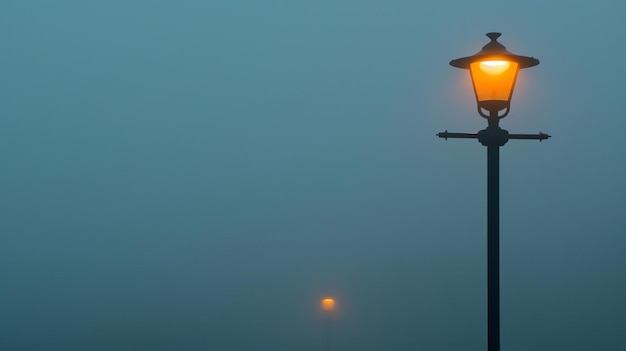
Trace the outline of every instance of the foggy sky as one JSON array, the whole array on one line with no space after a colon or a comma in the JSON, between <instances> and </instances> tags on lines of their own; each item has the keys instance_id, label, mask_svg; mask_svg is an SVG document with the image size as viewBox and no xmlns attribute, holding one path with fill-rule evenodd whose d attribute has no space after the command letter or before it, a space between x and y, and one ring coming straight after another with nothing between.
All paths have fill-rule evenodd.
<instances>
[{"instance_id":1,"label":"foggy sky","mask_svg":"<svg viewBox=\"0 0 626 351\"><path fill-rule=\"evenodd\" d=\"M0 350L161 350L260 351L323 350L326 318L319 313L319 300L327 295L336 297L339 309L330 322L333 350L484 350L486 346L486 149L474 140L440 140L436 132L476 132L487 125L477 113L468 73L448 66L449 60L474 54L488 41L485 32L502 31L501 42L513 53L539 58L541 65L521 72L509 114L500 125L512 133L548 133L554 137L544 142L512 140L501 150L501 321L503 350L625 350L626 281L624 197L626 193L624 66L624 5L619 1L344 1L244 0L222 1L69 1L4 0L0 5L1 78L0 83Z\"/></svg>"}]
</instances>

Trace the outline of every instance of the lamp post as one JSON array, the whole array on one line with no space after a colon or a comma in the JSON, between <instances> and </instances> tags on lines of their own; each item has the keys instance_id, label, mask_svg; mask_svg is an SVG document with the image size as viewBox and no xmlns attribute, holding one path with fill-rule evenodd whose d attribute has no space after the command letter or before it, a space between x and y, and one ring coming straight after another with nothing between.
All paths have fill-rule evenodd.
<instances>
[{"instance_id":1,"label":"lamp post","mask_svg":"<svg viewBox=\"0 0 626 351\"><path fill-rule=\"evenodd\" d=\"M322 309L326 314L325 318L326 330L326 351L330 351L331 347L331 315L335 308L335 299L329 297L322 299L321 304Z\"/></svg>"},{"instance_id":2,"label":"lamp post","mask_svg":"<svg viewBox=\"0 0 626 351\"><path fill-rule=\"evenodd\" d=\"M487 120L488 124L487 128L476 133L450 133L446 131L436 135L441 138L475 138L483 145L487 147L487 298L487 317L488 351L500 351L500 316L499 293L499 148L511 139L532 139L541 141L551 137L541 132L537 134L509 134L506 130L499 128L499 121L508 115L510 108L510 103L519 70L539 65L539 60L532 57L521 56L513 54L497 41L501 33L486 33L491 40L475 55L452 60L449 65L459 68L469 69L476 97L478 113Z\"/></svg>"}]
</instances>

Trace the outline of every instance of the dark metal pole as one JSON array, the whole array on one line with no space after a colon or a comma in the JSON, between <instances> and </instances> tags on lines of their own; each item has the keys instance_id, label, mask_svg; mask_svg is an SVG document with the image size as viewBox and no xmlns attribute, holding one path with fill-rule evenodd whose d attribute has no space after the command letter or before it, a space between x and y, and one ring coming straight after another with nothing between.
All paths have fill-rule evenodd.
<instances>
[{"instance_id":1,"label":"dark metal pole","mask_svg":"<svg viewBox=\"0 0 626 351\"><path fill-rule=\"evenodd\" d=\"M487 244L487 297L488 347L488 351L500 351L500 324L499 283L499 154L500 144L495 142L490 142L487 146L488 159L487 164L487 219L488 223ZM494 128L493 131L499 129L498 122L497 111L494 116L492 111L488 129Z\"/></svg>"},{"instance_id":2,"label":"dark metal pole","mask_svg":"<svg viewBox=\"0 0 626 351\"><path fill-rule=\"evenodd\" d=\"M327 316L326 321L326 350L329 351L331 350L331 320L330 316Z\"/></svg>"},{"instance_id":3,"label":"dark metal pole","mask_svg":"<svg viewBox=\"0 0 626 351\"><path fill-rule=\"evenodd\" d=\"M443 139L453 138L476 138L483 145L487 147L487 232L487 320L488 351L500 351L500 310L499 257L499 149L511 139L532 139L541 141L552 137L544 133L532 134L510 134L498 126L500 117L497 112L491 111L488 120L488 127L476 133L450 133L446 131L436 135Z\"/></svg>"}]
</instances>

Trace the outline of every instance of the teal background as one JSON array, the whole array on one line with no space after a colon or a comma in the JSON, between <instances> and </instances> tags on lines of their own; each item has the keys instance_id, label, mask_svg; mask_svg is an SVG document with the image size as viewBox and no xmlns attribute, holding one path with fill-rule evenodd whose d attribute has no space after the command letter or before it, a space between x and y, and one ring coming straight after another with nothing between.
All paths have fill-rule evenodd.
<instances>
[{"instance_id":1,"label":"teal background","mask_svg":"<svg viewBox=\"0 0 626 351\"><path fill-rule=\"evenodd\" d=\"M468 73L448 66L449 60L475 53L489 40L483 34L497 30L510 52L540 58L541 65L521 72L509 115L500 125L513 133L548 133L554 137L544 142L512 140L501 150L501 255L502 350L617 350L626 348L624 326L626 282L624 198L626 194L624 67L624 4L619 1L355 1L243 0L221 1L69 1L4 0L0 4L0 342L1 350L203 350L218 351L321 350L325 344L325 320L318 310L321 297L335 295L339 307L331 322L332 347L337 350L484 350L486 345L486 149L474 140L440 140L436 132L477 132L487 124L477 113Z\"/></svg>"}]
</instances>

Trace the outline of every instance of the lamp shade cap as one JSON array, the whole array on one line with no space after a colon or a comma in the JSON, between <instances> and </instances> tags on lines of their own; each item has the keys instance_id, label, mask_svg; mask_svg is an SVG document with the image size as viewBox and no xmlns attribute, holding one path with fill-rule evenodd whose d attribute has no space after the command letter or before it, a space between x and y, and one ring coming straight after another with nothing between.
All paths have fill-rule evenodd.
<instances>
[{"instance_id":1,"label":"lamp shade cap","mask_svg":"<svg viewBox=\"0 0 626 351\"><path fill-rule=\"evenodd\" d=\"M497 32L492 32L485 34L490 38L490 42L483 46L482 50L474 55L457 59L450 61L451 66L464 69L469 69L472 62L491 60L504 60L518 63L520 68L526 68L535 66L539 64L539 60L532 57L523 56L514 54L508 51L504 45L497 41L497 40L502 34Z\"/></svg>"}]
</instances>

